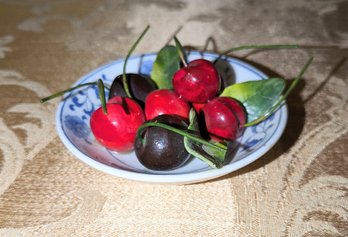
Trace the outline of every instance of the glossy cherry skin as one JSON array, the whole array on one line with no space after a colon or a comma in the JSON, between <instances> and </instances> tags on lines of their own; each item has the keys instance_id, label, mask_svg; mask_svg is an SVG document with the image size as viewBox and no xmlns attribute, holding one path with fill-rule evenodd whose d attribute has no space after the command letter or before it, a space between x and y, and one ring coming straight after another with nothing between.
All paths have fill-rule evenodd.
<instances>
[{"instance_id":1,"label":"glossy cherry skin","mask_svg":"<svg viewBox=\"0 0 348 237\"><path fill-rule=\"evenodd\" d=\"M202 109L207 130L209 134L213 138L221 139L231 141L236 139L242 133L244 125L246 121L246 113L244 107L237 101L231 98L227 97L217 97L207 103Z\"/></svg>"},{"instance_id":2,"label":"glossy cherry skin","mask_svg":"<svg viewBox=\"0 0 348 237\"><path fill-rule=\"evenodd\" d=\"M176 92L188 101L194 103L204 103L213 98L214 98L219 91L220 87L220 79L217 70L211 62L204 59L198 59L190 62L187 66L182 68L175 73L173 77L173 87Z\"/></svg>"},{"instance_id":3,"label":"glossy cherry skin","mask_svg":"<svg viewBox=\"0 0 348 237\"><path fill-rule=\"evenodd\" d=\"M147 120L150 120L158 116L163 114L172 115L177 115L185 119L189 120L189 115L190 107L189 103L172 90L166 89L160 89L152 92L146 97L145 108L145 115Z\"/></svg>"},{"instance_id":4,"label":"glossy cherry skin","mask_svg":"<svg viewBox=\"0 0 348 237\"><path fill-rule=\"evenodd\" d=\"M191 156L186 150L184 144L184 137L176 133L160 127L147 127L141 134L142 138L137 137L135 143L135 153L140 163L148 169L163 171L178 168L187 162ZM160 115L152 120L152 122L158 122L166 124L176 128L187 129L188 125L180 116L172 115Z\"/></svg>"},{"instance_id":5,"label":"glossy cherry skin","mask_svg":"<svg viewBox=\"0 0 348 237\"><path fill-rule=\"evenodd\" d=\"M154 82L149 78L143 75L132 73L127 73L126 76L129 89L133 99L137 102L143 107L144 107L146 96L152 91L156 90L157 88ZM110 99L115 96L127 96L125 90L123 86L123 75L121 74L114 79L110 89L109 95L109 99Z\"/></svg>"},{"instance_id":6,"label":"glossy cherry skin","mask_svg":"<svg viewBox=\"0 0 348 237\"><path fill-rule=\"evenodd\" d=\"M140 125L144 123L145 119L143 111L139 104L130 98L117 96L109 100L106 106L107 108L107 114L104 113L101 107L94 111L91 117L90 122L91 130L98 142L109 150L120 152L127 152L133 149L137 130Z\"/></svg>"},{"instance_id":7,"label":"glossy cherry skin","mask_svg":"<svg viewBox=\"0 0 348 237\"><path fill-rule=\"evenodd\" d=\"M200 113L202 108L204 107L205 103L193 103L192 106L198 114L199 113Z\"/></svg>"}]
</instances>

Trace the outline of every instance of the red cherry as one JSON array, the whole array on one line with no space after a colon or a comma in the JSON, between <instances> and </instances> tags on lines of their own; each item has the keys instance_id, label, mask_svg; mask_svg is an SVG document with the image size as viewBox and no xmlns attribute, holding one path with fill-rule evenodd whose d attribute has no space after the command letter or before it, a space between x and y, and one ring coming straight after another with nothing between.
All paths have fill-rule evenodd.
<instances>
[{"instance_id":1,"label":"red cherry","mask_svg":"<svg viewBox=\"0 0 348 237\"><path fill-rule=\"evenodd\" d=\"M205 103L193 103L192 105L196 112L199 113L200 113L201 109L204 107Z\"/></svg>"},{"instance_id":2,"label":"red cherry","mask_svg":"<svg viewBox=\"0 0 348 237\"><path fill-rule=\"evenodd\" d=\"M95 137L98 142L108 149L119 152L127 152L133 149L137 130L145 121L145 117L140 105L130 98L117 96L109 100L106 106L107 110L107 114L104 113L101 107L94 111L91 117L90 122L91 130Z\"/></svg>"},{"instance_id":3,"label":"red cherry","mask_svg":"<svg viewBox=\"0 0 348 237\"><path fill-rule=\"evenodd\" d=\"M209 134L214 138L222 139L227 140L234 140L242 133L243 127L246 121L246 113L244 107L237 101L231 98L227 97L217 97L207 103L202 109L204 116L206 127Z\"/></svg>"},{"instance_id":4,"label":"red cherry","mask_svg":"<svg viewBox=\"0 0 348 237\"><path fill-rule=\"evenodd\" d=\"M145 105L145 115L147 120L150 120L158 116L163 114L170 115L178 115L185 119L189 119L190 106L187 101L182 98L176 93L172 90L166 89L160 89L151 92L146 98Z\"/></svg>"},{"instance_id":5,"label":"red cherry","mask_svg":"<svg viewBox=\"0 0 348 237\"><path fill-rule=\"evenodd\" d=\"M238 101L232 98L228 97L218 97L216 99L228 106L237 118L239 123L239 128L242 128L246 122L247 118L247 114L245 109L243 105Z\"/></svg>"},{"instance_id":6,"label":"red cherry","mask_svg":"<svg viewBox=\"0 0 348 237\"><path fill-rule=\"evenodd\" d=\"M195 103L204 103L216 96L219 90L220 86L220 79L217 71L213 63L204 59L198 59L190 62L187 66L182 68L175 73L173 77L173 87L176 92L184 98L190 102Z\"/></svg>"}]
</instances>

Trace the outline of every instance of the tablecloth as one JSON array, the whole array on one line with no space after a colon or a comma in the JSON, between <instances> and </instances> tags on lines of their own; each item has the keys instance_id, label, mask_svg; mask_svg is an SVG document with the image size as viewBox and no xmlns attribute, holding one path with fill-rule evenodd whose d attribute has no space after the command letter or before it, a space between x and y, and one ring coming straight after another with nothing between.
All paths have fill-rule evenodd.
<instances>
[{"instance_id":1,"label":"tablecloth","mask_svg":"<svg viewBox=\"0 0 348 237\"><path fill-rule=\"evenodd\" d=\"M348 157L348 82L347 78L348 68L348 2L343 0L318 1L238 0L192 1L176 0L115 0L60 0L0 0L0 218L0 236L297 236L348 236ZM54 92L68 88L81 77L98 67L118 58L125 57L131 45L147 25L152 26L133 54L158 51L166 43L173 44L172 38L175 34L184 46L221 53L228 49L242 45L279 44L298 44L298 49L248 50L234 52L229 55L248 62L270 76L278 75L289 81L296 76L309 57L313 56L314 60L296 88L287 99L289 117L285 131L274 147L258 160L243 168L214 180L188 185L162 185L132 181L107 174L90 167L79 160L63 145L56 133L55 114L60 98L41 105L39 99Z\"/></svg>"}]
</instances>

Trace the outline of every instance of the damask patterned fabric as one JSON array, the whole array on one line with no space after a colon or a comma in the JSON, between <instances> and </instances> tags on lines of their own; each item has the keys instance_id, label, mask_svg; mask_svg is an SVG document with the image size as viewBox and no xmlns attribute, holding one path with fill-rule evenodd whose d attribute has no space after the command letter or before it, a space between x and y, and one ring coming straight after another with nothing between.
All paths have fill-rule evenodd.
<instances>
[{"instance_id":1,"label":"damask patterned fabric","mask_svg":"<svg viewBox=\"0 0 348 237\"><path fill-rule=\"evenodd\" d=\"M116 0L62 0L0 0L0 236L251 236L348 236L348 78L348 2L343 0L244 1L238 0L162 0ZM296 89L288 99L289 119L285 132L277 144L265 155L250 165L218 179L191 185L157 185L126 180L97 171L78 160L68 151L57 136L54 118L59 98L43 105L39 103L39 98L70 87L76 80L99 66L126 55L130 45L147 25L151 26L150 31L136 49L135 53L156 52L176 33L183 45L218 52L237 46L249 44L284 44L293 43L301 45L300 49L266 50L249 50L237 52L231 55L251 63L268 75L279 75L289 80L296 76L309 57L314 55L314 61Z\"/></svg>"}]
</instances>

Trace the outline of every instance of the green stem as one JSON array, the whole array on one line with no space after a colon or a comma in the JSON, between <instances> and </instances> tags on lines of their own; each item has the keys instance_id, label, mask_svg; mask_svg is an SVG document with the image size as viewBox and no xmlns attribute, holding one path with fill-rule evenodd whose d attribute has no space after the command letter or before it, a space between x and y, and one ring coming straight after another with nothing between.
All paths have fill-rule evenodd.
<instances>
[{"instance_id":1,"label":"green stem","mask_svg":"<svg viewBox=\"0 0 348 237\"><path fill-rule=\"evenodd\" d=\"M127 62L131 54L132 54L136 47L139 43L150 27L151 26L147 26L145 29L136 41L132 46L127 55L125 59L125 61L123 67L123 76L122 78L123 86L128 97L132 98L127 81L126 72Z\"/></svg>"},{"instance_id":2,"label":"green stem","mask_svg":"<svg viewBox=\"0 0 348 237\"><path fill-rule=\"evenodd\" d=\"M287 45L278 44L276 45L247 45L235 47L228 50L223 53L223 55L225 55L234 51L244 50L249 49L291 49L298 48L298 45L291 45L285 44Z\"/></svg>"},{"instance_id":3,"label":"green stem","mask_svg":"<svg viewBox=\"0 0 348 237\"><path fill-rule=\"evenodd\" d=\"M210 141L205 140L198 136L185 131L181 129L176 128L166 124L157 122L147 122L140 126L137 132L137 137L142 137L141 134L144 128L149 127L160 127L179 134L183 136L193 140L197 142L208 146L214 148L224 151L226 151L228 147L222 144L217 145L209 142Z\"/></svg>"},{"instance_id":4,"label":"green stem","mask_svg":"<svg viewBox=\"0 0 348 237\"><path fill-rule=\"evenodd\" d=\"M289 87L284 94L280 96L275 104L268 112L256 119L248 123L244 124L244 127L252 126L257 124L268 118L269 116L273 114L273 112L277 110L285 100L287 97L296 86L303 75L313 60L313 57L310 57L303 68L302 68L300 72L295 78L292 82Z\"/></svg>"},{"instance_id":5,"label":"green stem","mask_svg":"<svg viewBox=\"0 0 348 237\"><path fill-rule=\"evenodd\" d=\"M312 62L314 58L312 57L310 57L303 68L302 68L300 72L294 80L290 85L286 92L285 92L283 96L284 98L285 99L291 92L296 86L303 75L309 66Z\"/></svg>"},{"instance_id":6,"label":"green stem","mask_svg":"<svg viewBox=\"0 0 348 237\"><path fill-rule=\"evenodd\" d=\"M63 95L68 92L75 90L79 88L87 86L96 85L98 86L98 93L102 106L104 114L107 114L106 103L105 92L105 88L109 89L109 87L105 86L102 80L100 79L99 79L95 82L89 82L77 85L77 86L71 88L58 92L46 97L40 99L40 103L44 103L50 100Z\"/></svg>"},{"instance_id":7,"label":"green stem","mask_svg":"<svg viewBox=\"0 0 348 237\"><path fill-rule=\"evenodd\" d=\"M177 38L177 37L174 36L174 39L178 53L181 60L185 67L187 67L187 63L188 65L186 55L183 47L180 42Z\"/></svg>"},{"instance_id":8,"label":"green stem","mask_svg":"<svg viewBox=\"0 0 348 237\"><path fill-rule=\"evenodd\" d=\"M96 85L96 82L87 82L89 83L80 84L74 87L58 92L46 97L40 99L40 102L43 103L55 98L63 95L68 92L72 91L81 87L87 86Z\"/></svg>"},{"instance_id":9,"label":"green stem","mask_svg":"<svg viewBox=\"0 0 348 237\"><path fill-rule=\"evenodd\" d=\"M291 44L287 45L277 44L275 45L247 45L235 47L228 50L219 55L219 57L215 59L214 63L220 59L224 56L234 51L246 50L251 49L293 49L298 48L298 45L293 45Z\"/></svg>"},{"instance_id":10,"label":"green stem","mask_svg":"<svg viewBox=\"0 0 348 237\"><path fill-rule=\"evenodd\" d=\"M100 100L102 105L103 112L106 116L107 112L106 102L105 95L105 89L103 81L100 79L99 78L97 82L98 88L98 92Z\"/></svg>"}]
</instances>

